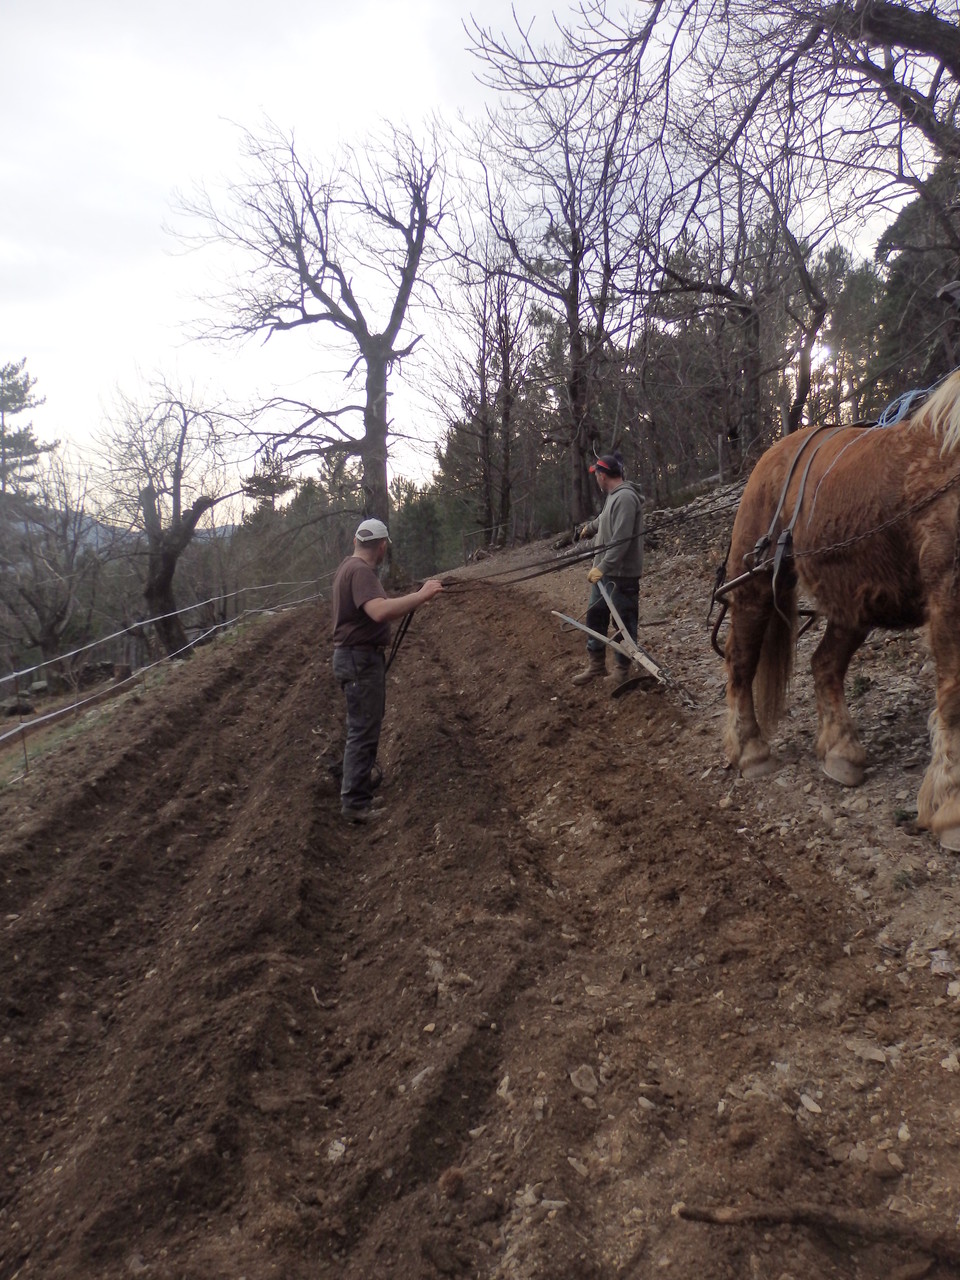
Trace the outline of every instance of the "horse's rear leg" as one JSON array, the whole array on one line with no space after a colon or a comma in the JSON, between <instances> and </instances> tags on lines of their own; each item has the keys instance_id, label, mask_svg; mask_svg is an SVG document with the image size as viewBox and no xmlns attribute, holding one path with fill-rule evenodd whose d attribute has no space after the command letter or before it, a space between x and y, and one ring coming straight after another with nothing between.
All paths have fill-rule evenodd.
<instances>
[{"instance_id":1,"label":"horse's rear leg","mask_svg":"<svg viewBox=\"0 0 960 1280\"><path fill-rule=\"evenodd\" d=\"M731 607L731 624L725 646L727 717L724 739L725 752L728 762L739 769L744 779L753 780L773 771L776 766L757 719L753 696L753 682L757 671L764 639L773 608L773 596L768 579L757 578L740 587Z\"/></svg>"},{"instance_id":2,"label":"horse's rear leg","mask_svg":"<svg viewBox=\"0 0 960 1280\"><path fill-rule=\"evenodd\" d=\"M845 786L858 786L863 780L866 756L846 703L843 684L850 661L869 633L869 628L847 628L828 621L824 635L813 656L811 663L815 687L819 730L816 750L825 774L833 780Z\"/></svg>"},{"instance_id":3,"label":"horse's rear leg","mask_svg":"<svg viewBox=\"0 0 960 1280\"><path fill-rule=\"evenodd\" d=\"M931 602L930 639L937 668L937 706L930 718L932 757L918 794L918 824L935 831L945 849L960 852L960 616L951 590L944 602Z\"/></svg>"}]
</instances>

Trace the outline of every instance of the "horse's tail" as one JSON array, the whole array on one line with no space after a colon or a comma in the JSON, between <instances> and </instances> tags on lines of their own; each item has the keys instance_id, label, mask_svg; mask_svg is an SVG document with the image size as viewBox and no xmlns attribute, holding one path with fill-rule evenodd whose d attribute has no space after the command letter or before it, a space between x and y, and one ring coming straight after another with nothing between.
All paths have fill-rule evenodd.
<instances>
[{"instance_id":1,"label":"horse's tail","mask_svg":"<svg viewBox=\"0 0 960 1280\"><path fill-rule=\"evenodd\" d=\"M774 607L767 623L753 685L754 704L758 722L765 737L769 738L783 714L792 675L797 635L797 587L795 582L786 584L782 580L777 584Z\"/></svg>"}]
</instances>

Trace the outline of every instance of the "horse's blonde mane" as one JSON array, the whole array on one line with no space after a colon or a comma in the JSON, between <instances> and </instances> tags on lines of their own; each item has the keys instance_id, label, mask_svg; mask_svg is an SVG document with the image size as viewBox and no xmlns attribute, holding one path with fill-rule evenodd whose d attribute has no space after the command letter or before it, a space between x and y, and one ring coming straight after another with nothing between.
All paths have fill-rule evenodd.
<instances>
[{"instance_id":1,"label":"horse's blonde mane","mask_svg":"<svg viewBox=\"0 0 960 1280\"><path fill-rule=\"evenodd\" d=\"M920 409L918 417L931 431L941 439L941 455L950 453L960 445L960 369L950 374L942 384L936 388Z\"/></svg>"}]
</instances>

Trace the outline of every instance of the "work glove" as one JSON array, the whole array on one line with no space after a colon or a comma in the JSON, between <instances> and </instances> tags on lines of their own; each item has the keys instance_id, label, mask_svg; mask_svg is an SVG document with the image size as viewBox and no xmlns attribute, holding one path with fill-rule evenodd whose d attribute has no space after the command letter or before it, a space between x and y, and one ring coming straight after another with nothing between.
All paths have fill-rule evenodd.
<instances>
[{"instance_id":1,"label":"work glove","mask_svg":"<svg viewBox=\"0 0 960 1280\"><path fill-rule=\"evenodd\" d=\"M579 542L588 536L587 531L587 523L576 526L575 535L575 541Z\"/></svg>"},{"instance_id":2,"label":"work glove","mask_svg":"<svg viewBox=\"0 0 960 1280\"><path fill-rule=\"evenodd\" d=\"M595 566L589 570L587 577L590 584L595 584L604 576L602 568Z\"/></svg>"}]
</instances>

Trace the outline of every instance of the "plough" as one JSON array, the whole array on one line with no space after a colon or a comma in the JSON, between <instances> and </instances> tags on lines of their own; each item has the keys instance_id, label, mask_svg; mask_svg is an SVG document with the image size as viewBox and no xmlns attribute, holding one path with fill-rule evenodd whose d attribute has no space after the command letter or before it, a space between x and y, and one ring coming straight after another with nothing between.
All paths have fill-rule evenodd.
<instances>
[{"instance_id":1,"label":"plough","mask_svg":"<svg viewBox=\"0 0 960 1280\"><path fill-rule=\"evenodd\" d=\"M597 584L618 630L612 638L601 634L582 623L556 610L551 611L557 618L588 634L641 669L616 686L611 696L619 697L634 687L651 687L655 684L672 691L691 709L697 706L695 699L641 646L631 638L613 602L610 592L602 580Z\"/></svg>"}]
</instances>

